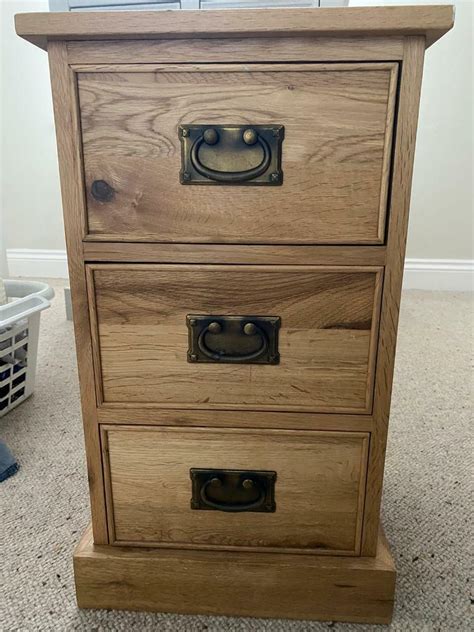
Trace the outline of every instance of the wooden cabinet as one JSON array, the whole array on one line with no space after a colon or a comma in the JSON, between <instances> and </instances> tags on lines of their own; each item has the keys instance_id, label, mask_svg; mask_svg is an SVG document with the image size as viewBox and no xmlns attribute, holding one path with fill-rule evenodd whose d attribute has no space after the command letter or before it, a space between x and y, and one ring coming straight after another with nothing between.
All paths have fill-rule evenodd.
<instances>
[{"instance_id":1,"label":"wooden cabinet","mask_svg":"<svg viewBox=\"0 0 474 632\"><path fill-rule=\"evenodd\" d=\"M85 534L74 557L79 606L388 623L393 609L395 570L379 519L419 98L424 50L452 26L452 7L413 7L159 13L24 14L17 17L17 32L48 51L50 61L92 509L92 530Z\"/></svg>"}]
</instances>

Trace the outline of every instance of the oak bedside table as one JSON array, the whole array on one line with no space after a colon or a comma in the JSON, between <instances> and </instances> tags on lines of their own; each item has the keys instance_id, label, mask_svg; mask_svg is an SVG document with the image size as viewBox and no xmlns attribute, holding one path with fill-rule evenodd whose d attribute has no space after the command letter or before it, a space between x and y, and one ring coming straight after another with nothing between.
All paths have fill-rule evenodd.
<instances>
[{"instance_id":1,"label":"oak bedside table","mask_svg":"<svg viewBox=\"0 0 474 632\"><path fill-rule=\"evenodd\" d=\"M380 527L379 515L424 50L453 26L452 6L362 9L36 14L17 15L17 34L49 51L92 509L92 525L79 544L74 559L78 603L80 607L376 622L391 620L396 570Z\"/></svg>"}]
</instances>

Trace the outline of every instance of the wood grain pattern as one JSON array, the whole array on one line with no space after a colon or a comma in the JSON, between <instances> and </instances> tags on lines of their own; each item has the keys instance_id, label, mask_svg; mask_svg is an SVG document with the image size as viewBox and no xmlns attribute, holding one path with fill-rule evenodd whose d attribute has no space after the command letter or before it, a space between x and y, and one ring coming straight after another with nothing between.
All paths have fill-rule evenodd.
<instances>
[{"instance_id":1,"label":"wood grain pattern","mask_svg":"<svg viewBox=\"0 0 474 632\"><path fill-rule=\"evenodd\" d=\"M384 536L380 533L376 557L341 557L243 552L152 549L94 546L89 529L84 535L75 552L74 565L78 605L82 608L98 608L223 615L379 623L389 623L392 616L396 575L393 560Z\"/></svg>"},{"instance_id":2,"label":"wood grain pattern","mask_svg":"<svg viewBox=\"0 0 474 632\"><path fill-rule=\"evenodd\" d=\"M385 262L385 246L314 246L252 245L248 246L228 244L174 244L107 242L83 241L83 255L85 260L90 262L165 263L205 263L271 265L296 265L383 266Z\"/></svg>"},{"instance_id":3,"label":"wood grain pattern","mask_svg":"<svg viewBox=\"0 0 474 632\"><path fill-rule=\"evenodd\" d=\"M80 149L80 137L75 76L67 64L66 44L59 42L51 42L49 46L49 56L62 194L70 282L80 387L83 422L86 447L88 476L94 537L97 543L107 543L108 539L105 508L104 487L102 474L99 430L96 421L96 402L94 386L94 374L91 358L92 349L84 263L82 255L82 239L85 232L84 200L82 182L82 159Z\"/></svg>"},{"instance_id":4,"label":"wood grain pattern","mask_svg":"<svg viewBox=\"0 0 474 632\"><path fill-rule=\"evenodd\" d=\"M396 61L403 57L403 38L396 37L374 38L295 38L282 37L259 39L254 38L165 40L107 41L96 42L90 41L77 41L67 42L69 64L129 64L133 59L133 63L181 63L244 62L248 63L263 62L299 62L303 60L308 62L341 61Z\"/></svg>"},{"instance_id":5,"label":"wood grain pattern","mask_svg":"<svg viewBox=\"0 0 474 632\"><path fill-rule=\"evenodd\" d=\"M302 10L29 14L16 17L17 33L49 51L50 58L94 531L85 536L74 557L78 606L387 623L392 615L395 576L393 561L378 527L424 49L453 26L453 6ZM192 187L178 185L180 150L176 127L180 123L285 124L282 188ZM280 366L188 365L186 313L281 315ZM277 470L276 513L232 516L220 512L190 511L190 466ZM115 188L114 200L100 204L86 195L94 178L107 180Z\"/></svg>"},{"instance_id":6,"label":"wood grain pattern","mask_svg":"<svg viewBox=\"0 0 474 632\"><path fill-rule=\"evenodd\" d=\"M107 488L110 543L200 548L287 550L297 552L354 555L359 551L365 482L368 435L363 433L337 433L225 429L177 429L141 426L104 426L102 430ZM200 511L190 509L191 489L190 468L202 468L276 471L275 498L277 507L275 513L258 513L244 512L238 514L216 511Z\"/></svg>"},{"instance_id":7,"label":"wood grain pattern","mask_svg":"<svg viewBox=\"0 0 474 632\"><path fill-rule=\"evenodd\" d=\"M379 528L384 465L395 357L397 332L405 253L412 177L419 103L424 55L424 47L423 38L417 38L407 38L401 80L396 144L395 148L390 217L387 246L387 264L385 269L377 369L376 374L374 407L375 431L371 438L367 491L367 502L364 522L363 545L363 555L374 555L376 551L377 536Z\"/></svg>"},{"instance_id":8,"label":"wood grain pattern","mask_svg":"<svg viewBox=\"0 0 474 632\"><path fill-rule=\"evenodd\" d=\"M429 46L453 26L454 15L453 6L360 7L308 9L282 9L246 10L165 12L141 11L50 13L26 13L15 16L16 33L44 49L50 39L68 40L149 39L255 37L261 38L278 36L299 37L327 37L333 35L337 37L349 37L423 35Z\"/></svg>"},{"instance_id":9,"label":"wood grain pattern","mask_svg":"<svg viewBox=\"0 0 474 632\"><path fill-rule=\"evenodd\" d=\"M104 405L121 407L145 405L168 408L219 408L369 413L371 409L373 376L370 371L377 332L381 268L287 267L249 266L108 265L88 265L90 286L94 285L95 305L101 361ZM187 362L188 337L186 314L201 314L281 316L282 322L279 338L280 365L265 365L199 364Z\"/></svg>"},{"instance_id":10,"label":"wood grain pattern","mask_svg":"<svg viewBox=\"0 0 474 632\"><path fill-rule=\"evenodd\" d=\"M188 74L192 72L218 75L215 80L221 82L234 82L235 78L226 76L222 77L222 73L282 73L293 72L297 73L318 72L324 72L331 73L335 72L366 71L374 70L391 72L397 70L398 64L391 61L387 62L368 63L364 62L342 62L335 64L333 62L313 64L308 62L298 63L255 63L251 65L236 63L188 63L184 64L158 63L150 63L146 64L129 61L128 63L116 64L71 64L71 69L78 74L91 74L97 73L101 74L116 73L123 74L135 73L148 75L152 73L183 73ZM170 83L170 78L160 77L128 78L128 80L137 83L149 83L155 81L159 83ZM187 83L189 78L172 78L171 81ZM271 78L261 77L264 83L271 83ZM213 81L214 78L204 77L204 81Z\"/></svg>"},{"instance_id":11,"label":"wood grain pattern","mask_svg":"<svg viewBox=\"0 0 474 632\"><path fill-rule=\"evenodd\" d=\"M397 64L377 64L313 64L286 66L156 66L147 73L148 66L130 66L127 71L78 73L88 213L89 237L103 240L229 243L383 243ZM284 124L283 163L284 179L282 187L183 186L179 181L181 149L176 127L181 123L226 124ZM104 180L116 191L111 202L99 202L89 193L94 180Z\"/></svg>"},{"instance_id":12,"label":"wood grain pattern","mask_svg":"<svg viewBox=\"0 0 474 632\"><path fill-rule=\"evenodd\" d=\"M372 432L374 428L373 418L369 415L344 415L338 414L275 412L276 411L265 412L230 410L176 410L137 407L129 408L108 408L100 407L97 413L99 423L106 424L147 425L192 427L216 427L270 429L342 431Z\"/></svg>"}]
</instances>

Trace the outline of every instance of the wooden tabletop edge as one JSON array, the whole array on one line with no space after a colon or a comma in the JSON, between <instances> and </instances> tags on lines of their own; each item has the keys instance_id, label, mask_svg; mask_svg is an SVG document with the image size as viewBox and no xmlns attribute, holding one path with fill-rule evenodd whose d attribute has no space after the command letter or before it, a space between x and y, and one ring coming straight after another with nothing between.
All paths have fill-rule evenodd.
<instances>
[{"instance_id":1,"label":"wooden tabletop edge","mask_svg":"<svg viewBox=\"0 0 474 632\"><path fill-rule=\"evenodd\" d=\"M331 8L321 9L316 8L240 9L236 10L228 9L209 11L141 11L20 13L14 17L17 35L46 50L48 40L149 39L215 38L246 37L302 37L420 35L426 36L427 47L451 29L454 23L454 7L450 5L422 5L416 6L360 7Z\"/></svg>"}]
</instances>

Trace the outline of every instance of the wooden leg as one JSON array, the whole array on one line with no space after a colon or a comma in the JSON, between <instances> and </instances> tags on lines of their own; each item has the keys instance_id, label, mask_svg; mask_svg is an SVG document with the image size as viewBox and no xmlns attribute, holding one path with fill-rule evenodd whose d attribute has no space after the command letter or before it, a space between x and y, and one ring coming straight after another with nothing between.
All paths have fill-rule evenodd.
<instances>
[{"instance_id":1,"label":"wooden leg","mask_svg":"<svg viewBox=\"0 0 474 632\"><path fill-rule=\"evenodd\" d=\"M389 623L392 616L396 574L392 557L384 535L380 532L376 557L340 557L282 554L138 548L94 545L90 528L84 534L74 554L74 565L78 606L82 608L101 608L202 614L380 623Z\"/></svg>"}]
</instances>

